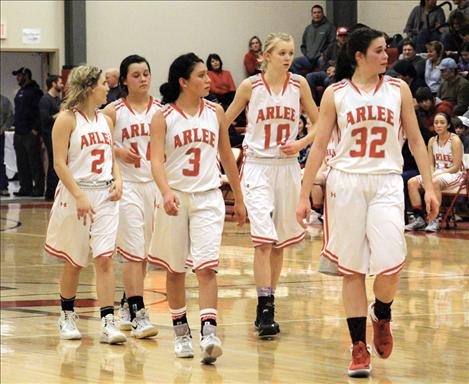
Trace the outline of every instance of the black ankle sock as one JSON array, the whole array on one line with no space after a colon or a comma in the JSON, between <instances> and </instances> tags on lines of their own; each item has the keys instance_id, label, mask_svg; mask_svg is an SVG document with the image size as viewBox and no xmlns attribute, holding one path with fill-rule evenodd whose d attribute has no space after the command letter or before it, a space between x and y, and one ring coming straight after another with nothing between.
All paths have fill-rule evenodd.
<instances>
[{"instance_id":1,"label":"black ankle sock","mask_svg":"<svg viewBox=\"0 0 469 384\"><path fill-rule=\"evenodd\" d=\"M391 306L393 302L387 303L382 302L376 298L375 300L374 311L375 314L379 321L384 319L389 320L391 319Z\"/></svg>"},{"instance_id":2,"label":"black ankle sock","mask_svg":"<svg viewBox=\"0 0 469 384\"><path fill-rule=\"evenodd\" d=\"M123 304L127 302L127 298L125 292L124 290L122 298L120 302L122 308L125 305Z\"/></svg>"},{"instance_id":3,"label":"black ankle sock","mask_svg":"<svg viewBox=\"0 0 469 384\"><path fill-rule=\"evenodd\" d=\"M185 313L183 316L176 318L172 318L173 326L183 325L184 324L188 324L187 318Z\"/></svg>"},{"instance_id":4,"label":"black ankle sock","mask_svg":"<svg viewBox=\"0 0 469 384\"><path fill-rule=\"evenodd\" d=\"M350 334L352 341L352 343L355 343L361 341L366 344L366 317L356 317L352 318L347 318L347 321Z\"/></svg>"},{"instance_id":5,"label":"black ankle sock","mask_svg":"<svg viewBox=\"0 0 469 384\"><path fill-rule=\"evenodd\" d=\"M64 311L74 311L74 304L76 296L75 296L71 298L65 298L61 296L60 297L61 305L61 309Z\"/></svg>"},{"instance_id":6,"label":"black ankle sock","mask_svg":"<svg viewBox=\"0 0 469 384\"><path fill-rule=\"evenodd\" d=\"M114 308L115 307L111 306L100 307L100 312L101 318L103 318L109 314L114 314Z\"/></svg>"},{"instance_id":7,"label":"black ankle sock","mask_svg":"<svg viewBox=\"0 0 469 384\"><path fill-rule=\"evenodd\" d=\"M258 296L258 304L260 307L264 307L268 304L273 304L273 296Z\"/></svg>"},{"instance_id":8,"label":"black ankle sock","mask_svg":"<svg viewBox=\"0 0 469 384\"><path fill-rule=\"evenodd\" d=\"M136 311L137 313L140 309L144 308L144 304L143 297L141 296L132 296L127 299L127 300L129 307L131 318L132 321L136 316Z\"/></svg>"},{"instance_id":9,"label":"black ankle sock","mask_svg":"<svg viewBox=\"0 0 469 384\"><path fill-rule=\"evenodd\" d=\"M323 213L323 208L322 206L320 207L313 207L314 212L315 211L320 215L324 214Z\"/></svg>"},{"instance_id":10,"label":"black ankle sock","mask_svg":"<svg viewBox=\"0 0 469 384\"><path fill-rule=\"evenodd\" d=\"M214 319L210 318L210 319L201 320L201 334L202 334L205 323L206 325L207 323L214 326L217 326L217 321Z\"/></svg>"},{"instance_id":11,"label":"black ankle sock","mask_svg":"<svg viewBox=\"0 0 469 384\"><path fill-rule=\"evenodd\" d=\"M422 217L423 219L423 212L421 208L413 208L414 217L416 218L418 217Z\"/></svg>"}]
</instances>

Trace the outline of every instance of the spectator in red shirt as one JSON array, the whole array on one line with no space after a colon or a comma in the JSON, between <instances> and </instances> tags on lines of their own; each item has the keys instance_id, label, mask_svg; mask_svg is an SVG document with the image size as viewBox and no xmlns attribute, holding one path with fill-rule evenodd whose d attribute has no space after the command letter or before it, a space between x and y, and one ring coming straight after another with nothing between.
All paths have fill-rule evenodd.
<instances>
[{"instance_id":1,"label":"spectator in red shirt","mask_svg":"<svg viewBox=\"0 0 469 384\"><path fill-rule=\"evenodd\" d=\"M223 106L224 110L226 110L233 100L236 91L236 87L230 72L222 69L223 65L221 58L218 54L209 54L206 63L208 70L208 75L211 79L210 88L210 95L212 100L217 101Z\"/></svg>"},{"instance_id":2,"label":"spectator in red shirt","mask_svg":"<svg viewBox=\"0 0 469 384\"><path fill-rule=\"evenodd\" d=\"M429 132L434 133L434 129L433 125L434 117L438 112L445 112L451 117L453 113L452 108L453 110L452 104L434 97L430 89L426 87L422 87L417 90L415 97L417 102L416 109L416 113L418 118L425 126Z\"/></svg>"},{"instance_id":3,"label":"spectator in red shirt","mask_svg":"<svg viewBox=\"0 0 469 384\"><path fill-rule=\"evenodd\" d=\"M261 59L262 53L262 45L261 41L257 36L253 36L249 41L249 51L245 54L244 59L244 63L246 74L247 76L251 76L261 72L260 67L259 59Z\"/></svg>"}]
</instances>

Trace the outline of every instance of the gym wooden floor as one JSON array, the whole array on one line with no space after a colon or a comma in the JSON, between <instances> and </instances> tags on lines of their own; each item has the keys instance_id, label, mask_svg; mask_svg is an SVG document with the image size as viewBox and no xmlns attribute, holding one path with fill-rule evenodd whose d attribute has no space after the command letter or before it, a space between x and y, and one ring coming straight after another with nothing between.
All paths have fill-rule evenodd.
<instances>
[{"instance_id":1,"label":"gym wooden floor","mask_svg":"<svg viewBox=\"0 0 469 384\"><path fill-rule=\"evenodd\" d=\"M303 249L288 249L285 254L284 269L276 296L277 319L281 327L281 335L275 341L259 341L253 329L256 301L252 270L252 253L248 226L238 230L232 222L226 223L223 239L221 265L219 276L219 334L224 344L224 354L214 366L204 366L199 363L198 342L199 325L196 281L190 273L187 280L188 314L193 333L196 356L192 359L176 359L173 353L173 336L165 293L165 275L163 271L150 271L145 282L145 299L152 321L159 326L160 333L156 338L148 340L128 339L127 345L113 346L100 344L98 340L100 331L99 310L95 301L95 281L92 266L83 271L78 296L79 327L83 335L82 341L59 341L56 326L58 316L58 281L62 265L48 263L42 252L50 206L40 201L25 201L21 203L2 203L1 210L1 383L297 383L469 383L469 225L429 235L420 233L407 236L409 255L400 283L400 291L393 307L395 346L394 353L389 360L372 359L373 373L369 379L349 379L345 373L350 359L348 334L341 302L341 279L319 274L316 269L322 234L321 225L312 226ZM122 293L121 266L116 262L117 287L116 304ZM371 278L368 287L371 293Z\"/></svg>"}]
</instances>

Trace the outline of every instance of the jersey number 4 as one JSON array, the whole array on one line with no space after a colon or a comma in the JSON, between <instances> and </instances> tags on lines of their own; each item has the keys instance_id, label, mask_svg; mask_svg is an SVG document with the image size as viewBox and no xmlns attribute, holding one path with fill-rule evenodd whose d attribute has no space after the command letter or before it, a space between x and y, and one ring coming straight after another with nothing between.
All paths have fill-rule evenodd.
<instances>
[{"instance_id":1,"label":"jersey number 4","mask_svg":"<svg viewBox=\"0 0 469 384\"><path fill-rule=\"evenodd\" d=\"M147 161L150 161L151 159L151 151L150 142L148 142L146 153L146 155L145 157ZM139 155L139 151L138 144L139 143L134 142L130 143L131 147L137 155ZM141 167L141 163L139 158L138 160L136 160L134 164L135 168L139 168Z\"/></svg>"},{"instance_id":2,"label":"jersey number 4","mask_svg":"<svg viewBox=\"0 0 469 384\"><path fill-rule=\"evenodd\" d=\"M277 128L276 143L277 145L281 145L287 142L288 139L290 135L290 125L288 124L278 124ZM264 127L265 134L265 138L264 149L266 149L270 148L271 134L271 124L265 124ZM285 133L285 138L284 135L284 131Z\"/></svg>"},{"instance_id":3,"label":"jersey number 4","mask_svg":"<svg viewBox=\"0 0 469 384\"><path fill-rule=\"evenodd\" d=\"M370 132L373 137L376 136L378 137L371 139L369 150L369 157L374 158L384 158L385 154L384 148L380 150L378 147L382 145L386 142L387 134L387 129L384 127L373 127ZM367 150L367 141L368 131L366 127L356 128L351 131L351 136L353 137L357 136L355 143L359 148L357 150L351 150L349 154L352 157L365 157Z\"/></svg>"}]
</instances>

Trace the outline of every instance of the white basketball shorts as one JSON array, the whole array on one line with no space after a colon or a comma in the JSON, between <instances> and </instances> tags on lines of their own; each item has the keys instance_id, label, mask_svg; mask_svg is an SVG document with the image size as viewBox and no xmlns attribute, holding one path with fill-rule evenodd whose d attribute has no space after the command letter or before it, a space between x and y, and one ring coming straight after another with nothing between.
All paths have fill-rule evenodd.
<instances>
[{"instance_id":1,"label":"white basketball shorts","mask_svg":"<svg viewBox=\"0 0 469 384\"><path fill-rule=\"evenodd\" d=\"M395 174L376 175L370 174L353 174L332 169L328 176L326 183L324 214L324 243L320 254L338 265L339 272L343 274L352 274L356 273L375 275L379 274L390 275L397 273L403 268L406 254L406 244L404 234L404 208L403 181L401 175Z\"/></svg>"},{"instance_id":2,"label":"white basketball shorts","mask_svg":"<svg viewBox=\"0 0 469 384\"><path fill-rule=\"evenodd\" d=\"M189 193L174 191L180 202L178 216L168 216L164 209L164 199L158 191L158 202L155 214L155 229L152 235L148 257L150 263L162 266L171 272L185 273L187 267L195 271L206 268L217 270L219 262L220 247L225 215L225 206L221 191L217 189L204 192Z\"/></svg>"},{"instance_id":3,"label":"white basketball shorts","mask_svg":"<svg viewBox=\"0 0 469 384\"><path fill-rule=\"evenodd\" d=\"M52 209L46 237L45 249L47 253L66 260L76 267L87 267L89 258L89 252L91 248L93 258L112 256L115 248L118 222L119 202L110 200L110 186L93 189L83 189L87 196L95 213L93 225L87 216L87 224L83 226L83 221L77 219L77 213L75 199L63 185L59 183Z\"/></svg>"}]
</instances>

